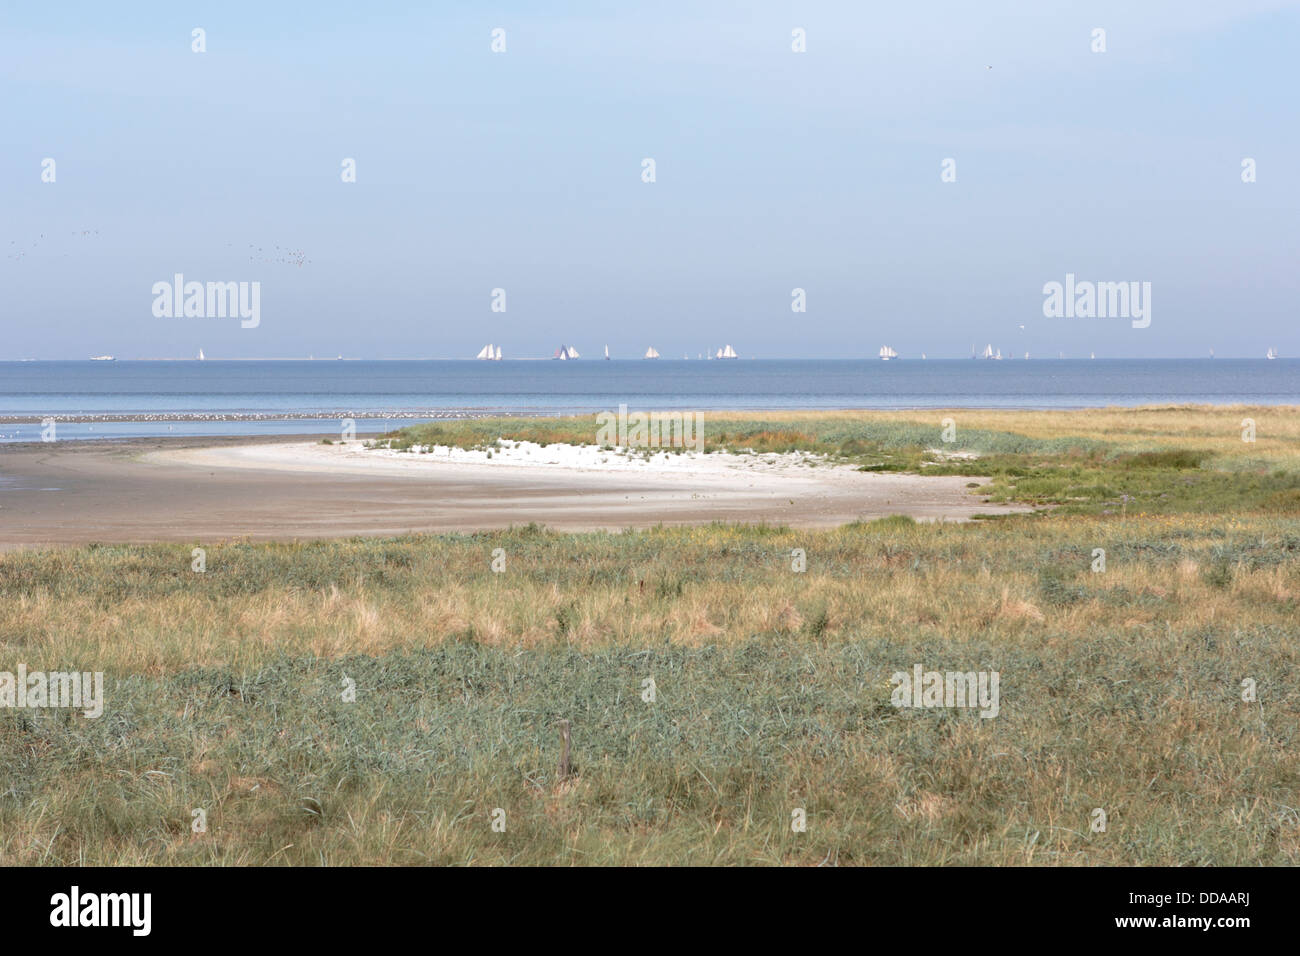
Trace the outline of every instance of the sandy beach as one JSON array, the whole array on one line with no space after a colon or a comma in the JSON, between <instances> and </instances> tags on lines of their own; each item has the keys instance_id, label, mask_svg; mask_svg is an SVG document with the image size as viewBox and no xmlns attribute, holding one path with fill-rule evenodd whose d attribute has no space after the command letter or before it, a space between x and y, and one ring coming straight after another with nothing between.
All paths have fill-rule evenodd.
<instances>
[{"instance_id":1,"label":"sandy beach","mask_svg":"<svg viewBox=\"0 0 1300 956\"><path fill-rule=\"evenodd\" d=\"M649 458L585 447L513 443L492 452L437 448L425 454L366 449L359 443L328 445L300 440L250 440L246 438L71 442L8 446L0 457L0 547L123 542L219 540L223 539L300 540L324 537L485 530L535 522L560 530L613 529L719 521L826 527L898 513L925 520L965 521L976 515L1024 509L985 503L966 486L977 478L859 472L849 467L818 464L800 455L659 454Z\"/></svg>"}]
</instances>

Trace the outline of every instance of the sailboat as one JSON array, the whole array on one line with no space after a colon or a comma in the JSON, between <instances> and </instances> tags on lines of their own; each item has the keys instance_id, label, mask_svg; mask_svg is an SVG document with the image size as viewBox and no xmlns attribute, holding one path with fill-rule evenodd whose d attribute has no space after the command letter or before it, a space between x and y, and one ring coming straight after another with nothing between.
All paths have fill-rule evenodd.
<instances>
[{"instance_id":1,"label":"sailboat","mask_svg":"<svg viewBox=\"0 0 1300 956\"><path fill-rule=\"evenodd\" d=\"M576 359L580 357L576 349L570 346L562 345L556 352L553 358L563 360Z\"/></svg>"},{"instance_id":2,"label":"sailboat","mask_svg":"<svg viewBox=\"0 0 1300 956\"><path fill-rule=\"evenodd\" d=\"M494 360L499 357L499 352L493 344L489 343L482 348L476 356L478 360Z\"/></svg>"},{"instance_id":3,"label":"sailboat","mask_svg":"<svg viewBox=\"0 0 1300 956\"><path fill-rule=\"evenodd\" d=\"M205 361L205 356L201 347L198 353L197 360L201 361Z\"/></svg>"},{"instance_id":4,"label":"sailboat","mask_svg":"<svg viewBox=\"0 0 1300 956\"><path fill-rule=\"evenodd\" d=\"M1090 355L1090 359L1095 359L1095 352L1091 352Z\"/></svg>"},{"instance_id":5,"label":"sailboat","mask_svg":"<svg viewBox=\"0 0 1300 956\"><path fill-rule=\"evenodd\" d=\"M927 358L926 353L923 352L921 357L924 361Z\"/></svg>"},{"instance_id":6,"label":"sailboat","mask_svg":"<svg viewBox=\"0 0 1300 956\"><path fill-rule=\"evenodd\" d=\"M986 348L982 352L980 357L984 359L994 359L994 351L991 344L986 344Z\"/></svg>"},{"instance_id":7,"label":"sailboat","mask_svg":"<svg viewBox=\"0 0 1300 956\"><path fill-rule=\"evenodd\" d=\"M609 361L610 357L607 343L604 347L604 359Z\"/></svg>"},{"instance_id":8,"label":"sailboat","mask_svg":"<svg viewBox=\"0 0 1300 956\"><path fill-rule=\"evenodd\" d=\"M994 360L1002 360L1002 355L999 348L994 356Z\"/></svg>"},{"instance_id":9,"label":"sailboat","mask_svg":"<svg viewBox=\"0 0 1300 956\"><path fill-rule=\"evenodd\" d=\"M645 359L656 359L660 358L660 354L653 347L649 347L646 352L644 356Z\"/></svg>"},{"instance_id":10,"label":"sailboat","mask_svg":"<svg viewBox=\"0 0 1300 956\"><path fill-rule=\"evenodd\" d=\"M1270 347L1266 354L1266 359L1273 360L1278 358L1278 354L1275 348Z\"/></svg>"},{"instance_id":11,"label":"sailboat","mask_svg":"<svg viewBox=\"0 0 1300 956\"><path fill-rule=\"evenodd\" d=\"M886 345L880 348L879 356L882 360L887 361L898 356L898 353L892 348Z\"/></svg>"},{"instance_id":12,"label":"sailboat","mask_svg":"<svg viewBox=\"0 0 1300 956\"><path fill-rule=\"evenodd\" d=\"M715 357L718 359L738 359L738 355L732 347L728 344L723 348L718 350Z\"/></svg>"}]
</instances>

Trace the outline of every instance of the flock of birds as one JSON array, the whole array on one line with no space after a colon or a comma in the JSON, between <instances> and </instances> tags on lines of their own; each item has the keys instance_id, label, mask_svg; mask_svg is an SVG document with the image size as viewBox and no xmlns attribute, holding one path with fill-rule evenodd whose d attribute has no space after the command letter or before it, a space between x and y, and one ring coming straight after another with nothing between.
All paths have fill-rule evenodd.
<instances>
[{"instance_id":1,"label":"flock of birds","mask_svg":"<svg viewBox=\"0 0 1300 956\"><path fill-rule=\"evenodd\" d=\"M6 258L16 261L20 261L27 256L29 251L38 247L46 238L46 234L41 234L32 243L30 247L20 247L16 249L12 248L7 254ZM88 238L99 235L99 230L75 230L70 233L73 238ZM11 240L10 247L18 246L18 240ZM65 256L70 254L64 252Z\"/></svg>"},{"instance_id":2,"label":"flock of birds","mask_svg":"<svg viewBox=\"0 0 1300 956\"><path fill-rule=\"evenodd\" d=\"M257 254L249 254L249 262L255 262L291 265L301 267L311 261L302 250L292 250L287 247L275 246L270 256L263 255L265 247L258 247L250 243L248 248Z\"/></svg>"},{"instance_id":3,"label":"flock of birds","mask_svg":"<svg viewBox=\"0 0 1300 956\"><path fill-rule=\"evenodd\" d=\"M275 245L269 255L265 253L265 248L251 243L247 246L250 251L249 262L271 263L296 266L300 268L311 261L303 250ZM15 261L20 261L47 239L46 234L40 234L30 245L20 244L18 240L10 240L10 248L5 258ZM71 231L72 238L93 238L99 235L99 229L85 229ZM231 243L226 244L231 247Z\"/></svg>"}]
</instances>

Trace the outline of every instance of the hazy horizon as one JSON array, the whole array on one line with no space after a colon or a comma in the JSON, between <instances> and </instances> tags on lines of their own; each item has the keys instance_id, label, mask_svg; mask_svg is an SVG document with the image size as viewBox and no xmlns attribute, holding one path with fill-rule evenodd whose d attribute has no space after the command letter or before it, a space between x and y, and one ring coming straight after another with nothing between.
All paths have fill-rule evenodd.
<instances>
[{"instance_id":1,"label":"hazy horizon","mask_svg":"<svg viewBox=\"0 0 1300 956\"><path fill-rule=\"evenodd\" d=\"M1028 3L940 4L874 10L847 3L704 2L630 11L583 1L556 15L516 1L468 10L357 7L331 2L272 10L249 3L107 7L75 2L57 18L34 6L0 10L0 81L9 111L0 132L3 360L190 357L231 358L469 358L490 341L512 358L546 358L563 342L595 361L606 342L616 357L637 358L652 344L668 360L730 344L746 358L870 358L887 343L908 359L964 358L987 343L1016 356L1220 358L1300 355L1298 218L1300 2L1062 4L1049 11ZM1124 318L1045 318L1043 286L1070 274L1083 281L1151 283L1149 327ZM152 287L179 274L198 282L260 283L260 314L253 328L234 318L159 318ZM807 312L791 312L792 289L805 289ZM506 290L506 312L492 312L493 289ZM642 182L643 158L655 159L655 182ZM355 160L355 182L343 182L344 161ZM496 28L504 30L505 52L492 52ZM940 178L951 157L957 180Z\"/></svg>"}]
</instances>

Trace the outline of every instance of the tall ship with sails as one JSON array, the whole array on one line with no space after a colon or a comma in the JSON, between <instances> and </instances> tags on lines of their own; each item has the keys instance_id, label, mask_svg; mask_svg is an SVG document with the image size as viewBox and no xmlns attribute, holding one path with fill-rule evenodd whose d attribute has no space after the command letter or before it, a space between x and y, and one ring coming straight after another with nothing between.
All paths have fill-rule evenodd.
<instances>
[{"instance_id":1,"label":"tall ship with sails","mask_svg":"<svg viewBox=\"0 0 1300 956\"><path fill-rule=\"evenodd\" d=\"M898 353L890 346L885 345L880 348L879 356L881 360L886 361L897 357Z\"/></svg>"},{"instance_id":2,"label":"tall ship with sails","mask_svg":"<svg viewBox=\"0 0 1300 956\"><path fill-rule=\"evenodd\" d=\"M1266 359L1273 360L1278 358L1278 353L1276 349L1270 346L1266 354Z\"/></svg>"},{"instance_id":3,"label":"tall ship with sails","mask_svg":"<svg viewBox=\"0 0 1300 956\"><path fill-rule=\"evenodd\" d=\"M475 357L480 360L502 360L502 351L500 346L495 346L489 342Z\"/></svg>"},{"instance_id":4,"label":"tall ship with sails","mask_svg":"<svg viewBox=\"0 0 1300 956\"><path fill-rule=\"evenodd\" d=\"M570 346L562 345L556 350L553 359L564 360L576 359L580 357L576 349Z\"/></svg>"},{"instance_id":5,"label":"tall ship with sails","mask_svg":"<svg viewBox=\"0 0 1300 956\"><path fill-rule=\"evenodd\" d=\"M652 347L649 347L644 355L644 359L660 359L660 354L657 350Z\"/></svg>"},{"instance_id":6,"label":"tall ship with sails","mask_svg":"<svg viewBox=\"0 0 1300 956\"><path fill-rule=\"evenodd\" d=\"M718 349L715 358L720 359L738 359L738 355L729 343L724 348Z\"/></svg>"}]
</instances>

